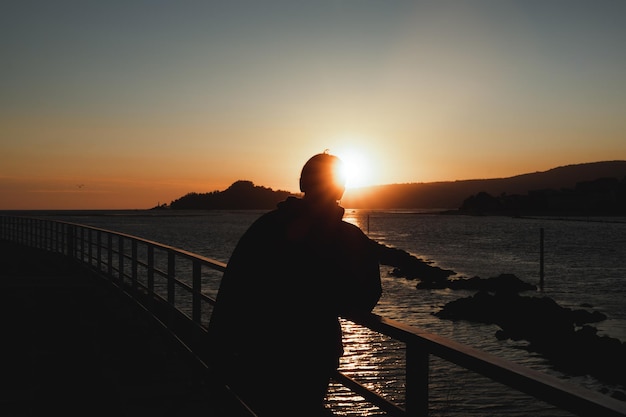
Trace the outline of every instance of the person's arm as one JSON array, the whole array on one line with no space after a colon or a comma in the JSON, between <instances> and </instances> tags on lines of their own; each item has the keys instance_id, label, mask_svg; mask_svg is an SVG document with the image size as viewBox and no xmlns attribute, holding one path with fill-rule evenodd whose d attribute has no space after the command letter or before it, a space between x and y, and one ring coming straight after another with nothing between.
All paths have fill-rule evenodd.
<instances>
[{"instance_id":1,"label":"person's arm","mask_svg":"<svg viewBox=\"0 0 626 417\"><path fill-rule=\"evenodd\" d=\"M382 294L382 286L380 276L379 262L374 243L357 227L350 225L346 234L349 237L342 242L345 247L346 258L348 274L340 291L342 295L340 302L340 310L342 314L370 312L377 304Z\"/></svg>"}]
</instances>

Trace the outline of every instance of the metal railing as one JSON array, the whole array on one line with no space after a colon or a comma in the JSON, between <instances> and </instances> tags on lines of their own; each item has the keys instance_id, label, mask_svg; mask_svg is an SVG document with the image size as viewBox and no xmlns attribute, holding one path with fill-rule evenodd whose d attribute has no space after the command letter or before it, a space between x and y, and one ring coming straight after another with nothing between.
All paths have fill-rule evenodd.
<instances>
[{"instance_id":1,"label":"metal railing","mask_svg":"<svg viewBox=\"0 0 626 417\"><path fill-rule=\"evenodd\" d=\"M9 241L50 252L59 253L101 275L136 298L149 310L168 306L170 315L165 324L172 327L183 342L193 347L205 334L214 299L203 292L203 281L219 279L227 264L156 242L125 234L82 225L45 219L11 216L0 216L0 238ZM414 327L372 313L356 317L345 317L350 321L401 342L406 345L405 372L405 407L401 407L341 372L336 373L335 380L392 416L429 416L429 356L433 355L510 387L580 416L626 416L626 403L511 362L436 335L424 332ZM185 334L175 322L176 318L193 325L193 330ZM158 304L145 303L150 300L157 300ZM164 314L155 314L162 320Z\"/></svg>"}]
</instances>

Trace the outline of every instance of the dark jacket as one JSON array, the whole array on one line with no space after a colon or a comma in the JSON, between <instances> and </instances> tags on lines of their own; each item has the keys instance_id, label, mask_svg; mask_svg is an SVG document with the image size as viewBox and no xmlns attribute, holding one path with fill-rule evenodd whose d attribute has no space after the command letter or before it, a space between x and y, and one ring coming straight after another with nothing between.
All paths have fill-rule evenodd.
<instances>
[{"instance_id":1,"label":"dark jacket","mask_svg":"<svg viewBox=\"0 0 626 417\"><path fill-rule=\"evenodd\" d=\"M338 317L347 314L371 311L381 296L381 285L376 246L359 228L342 220L344 209L336 205L331 211L318 211L304 200L291 197L279 204L277 209L265 214L255 221L239 241L224 273L209 327L220 363L227 374L235 367L258 368L255 372L289 373L297 368L299 372L323 373L327 375L335 369L342 354L341 329Z\"/></svg>"}]
</instances>

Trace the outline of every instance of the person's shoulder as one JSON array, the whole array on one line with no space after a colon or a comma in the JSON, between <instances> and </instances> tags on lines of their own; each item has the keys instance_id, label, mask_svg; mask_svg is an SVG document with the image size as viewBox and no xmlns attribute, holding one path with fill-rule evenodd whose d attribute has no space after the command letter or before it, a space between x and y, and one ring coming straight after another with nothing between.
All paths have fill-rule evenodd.
<instances>
[{"instance_id":1,"label":"person's shoulder","mask_svg":"<svg viewBox=\"0 0 626 417\"><path fill-rule=\"evenodd\" d=\"M342 233L349 234L349 235L367 237L363 231L357 226L344 220L342 220L340 224L341 230Z\"/></svg>"},{"instance_id":2,"label":"person's shoulder","mask_svg":"<svg viewBox=\"0 0 626 417\"><path fill-rule=\"evenodd\" d=\"M262 227L268 224L274 223L279 216L280 218L280 214L277 208L262 214L251 224L250 229L259 228L257 227Z\"/></svg>"},{"instance_id":3,"label":"person's shoulder","mask_svg":"<svg viewBox=\"0 0 626 417\"><path fill-rule=\"evenodd\" d=\"M293 214L301 201L293 197L288 197L287 199L279 203L276 208L262 214L254 221L250 227L252 229L275 225L275 224L283 222L293 216Z\"/></svg>"},{"instance_id":4,"label":"person's shoulder","mask_svg":"<svg viewBox=\"0 0 626 417\"><path fill-rule=\"evenodd\" d=\"M375 257L376 247L376 243L371 239L357 226L351 223L342 220L340 232L338 235L338 243L349 253L351 252L357 254L363 255L367 253L373 257Z\"/></svg>"}]
</instances>

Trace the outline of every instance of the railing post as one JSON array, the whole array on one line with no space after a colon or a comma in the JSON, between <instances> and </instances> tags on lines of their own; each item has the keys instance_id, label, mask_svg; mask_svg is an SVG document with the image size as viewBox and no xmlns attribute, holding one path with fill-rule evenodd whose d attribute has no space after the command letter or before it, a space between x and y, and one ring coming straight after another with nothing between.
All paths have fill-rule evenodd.
<instances>
[{"instance_id":1,"label":"railing post","mask_svg":"<svg viewBox=\"0 0 626 417\"><path fill-rule=\"evenodd\" d=\"M30 232L31 242L30 246L36 248L38 248L38 234L37 221L36 219L32 219L30 223L30 227L31 231Z\"/></svg>"},{"instance_id":2,"label":"railing post","mask_svg":"<svg viewBox=\"0 0 626 417\"><path fill-rule=\"evenodd\" d=\"M29 246L33 247L33 219L27 219L27 232L26 239L25 243Z\"/></svg>"},{"instance_id":3,"label":"railing post","mask_svg":"<svg viewBox=\"0 0 626 417\"><path fill-rule=\"evenodd\" d=\"M97 243L97 249L96 247L97 259L96 263L97 265L97 270L100 272L102 269L102 257L101 259L102 253L102 232L98 231L97 232L97 239L96 237Z\"/></svg>"},{"instance_id":4,"label":"railing post","mask_svg":"<svg viewBox=\"0 0 626 417\"><path fill-rule=\"evenodd\" d=\"M42 242L43 246L42 248L46 251L50 251L50 229L51 225L49 221L47 220L41 220L43 236L42 234Z\"/></svg>"},{"instance_id":5,"label":"railing post","mask_svg":"<svg viewBox=\"0 0 626 417\"><path fill-rule=\"evenodd\" d=\"M52 251L54 251L53 241L54 233L54 227L53 229L54 223L51 221L47 221L47 250Z\"/></svg>"},{"instance_id":6,"label":"railing post","mask_svg":"<svg viewBox=\"0 0 626 417\"><path fill-rule=\"evenodd\" d=\"M93 247L92 249L93 243L92 230L88 228L87 232L87 236L88 236L87 240L88 248L88 265L91 266L93 265Z\"/></svg>"},{"instance_id":7,"label":"railing post","mask_svg":"<svg viewBox=\"0 0 626 417\"><path fill-rule=\"evenodd\" d=\"M59 231L60 227L60 223L55 222L54 225L54 229L53 234L54 236L53 241L53 245L55 252L60 252L59 238L60 234Z\"/></svg>"},{"instance_id":8,"label":"railing post","mask_svg":"<svg viewBox=\"0 0 626 417\"><path fill-rule=\"evenodd\" d=\"M79 236L77 240L77 253L76 255L78 259L82 262L84 261L84 252L85 254L84 245L85 240L84 235L84 230L81 226L77 231L81 232L76 234Z\"/></svg>"},{"instance_id":9,"label":"railing post","mask_svg":"<svg viewBox=\"0 0 626 417\"><path fill-rule=\"evenodd\" d=\"M49 246L48 242L49 242L48 236L49 236L48 230L49 226L49 222L46 220L40 220L41 234L41 248L46 251L49 251Z\"/></svg>"},{"instance_id":10,"label":"railing post","mask_svg":"<svg viewBox=\"0 0 626 417\"><path fill-rule=\"evenodd\" d=\"M151 244L148 247L147 259L148 267L147 274L147 282L148 290L149 294L153 294L154 290L154 248Z\"/></svg>"},{"instance_id":11,"label":"railing post","mask_svg":"<svg viewBox=\"0 0 626 417\"><path fill-rule=\"evenodd\" d=\"M107 246L108 244L107 251L107 271L109 278L109 279L113 280L113 237L111 233L107 233Z\"/></svg>"},{"instance_id":12,"label":"railing post","mask_svg":"<svg viewBox=\"0 0 626 417\"><path fill-rule=\"evenodd\" d=\"M40 220L41 238L41 248L45 251L49 251L48 242L48 222L45 220Z\"/></svg>"},{"instance_id":13,"label":"railing post","mask_svg":"<svg viewBox=\"0 0 626 417\"><path fill-rule=\"evenodd\" d=\"M408 416L421 417L427 417L429 411L428 407L429 395L428 387L429 377L429 355L428 351L421 349L414 344L408 343L406 349L406 412Z\"/></svg>"},{"instance_id":14,"label":"railing post","mask_svg":"<svg viewBox=\"0 0 626 417\"><path fill-rule=\"evenodd\" d=\"M36 235L37 231L36 228L35 219L30 219L29 224L29 242L28 246L36 248Z\"/></svg>"},{"instance_id":15,"label":"railing post","mask_svg":"<svg viewBox=\"0 0 626 417\"><path fill-rule=\"evenodd\" d=\"M25 222L23 243L28 246L32 245L31 238L32 240L31 231L31 226L32 220L30 219L26 219Z\"/></svg>"},{"instance_id":16,"label":"railing post","mask_svg":"<svg viewBox=\"0 0 626 417\"><path fill-rule=\"evenodd\" d=\"M17 218L13 218L11 224L11 228L9 234L10 237L12 241L17 242L18 240L17 236L18 224L18 220Z\"/></svg>"},{"instance_id":17,"label":"railing post","mask_svg":"<svg viewBox=\"0 0 626 417\"><path fill-rule=\"evenodd\" d=\"M200 261L194 260L192 270L192 290L193 288L192 297L192 320L197 323L201 324L201 267Z\"/></svg>"},{"instance_id":18,"label":"railing post","mask_svg":"<svg viewBox=\"0 0 626 417\"><path fill-rule=\"evenodd\" d=\"M172 251L168 251L168 255L167 288L167 299L169 304L173 306L175 305L175 255Z\"/></svg>"},{"instance_id":19,"label":"railing post","mask_svg":"<svg viewBox=\"0 0 626 417\"><path fill-rule=\"evenodd\" d=\"M73 258L74 256L74 227L71 225L67 225L66 228L66 255Z\"/></svg>"},{"instance_id":20,"label":"railing post","mask_svg":"<svg viewBox=\"0 0 626 417\"><path fill-rule=\"evenodd\" d=\"M138 270L137 245L137 241L133 239L131 242L131 246L132 258L131 263L132 271L131 278L133 292L137 290Z\"/></svg>"},{"instance_id":21,"label":"railing post","mask_svg":"<svg viewBox=\"0 0 626 417\"><path fill-rule=\"evenodd\" d=\"M33 226L33 244L32 246L36 248L41 249L41 240L40 236L41 232L40 228L39 221L38 219L33 219L32 228Z\"/></svg>"},{"instance_id":22,"label":"railing post","mask_svg":"<svg viewBox=\"0 0 626 417\"><path fill-rule=\"evenodd\" d=\"M24 219L20 218L18 218L15 223L14 228L15 226L14 237L14 241L18 243L23 243L21 240L24 234L24 229L23 225Z\"/></svg>"},{"instance_id":23,"label":"railing post","mask_svg":"<svg viewBox=\"0 0 626 417\"><path fill-rule=\"evenodd\" d=\"M18 232L18 223L19 219L14 219L12 226L11 237L14 242L19 242L18 237L17 230Z\"/></svg>"},{"instance_id":24,"label":"railing post","mask_svg":"<svg viewBox=\"0 0 626 417\"><path fill-rule=\"evenodd\" d=\"M42 249L41 242L41 237L40 220L38 219L34 219L33 226L33 231L34 243L33 245L35 248Z\"/></svg>"},{"instance_id":25,"label":"railing post","mask_svg":"<svg viewBox=\"0 0 626 417\"><path fill-rule=\"evenodd\" d=\"M539 288L543 291L544 278L543 275L543 227L539 229Z\"/></svg>"},{"instance_id":26,"label":"railing post","mask_svg":"<svg viewBox=\"0 0 626 417\"><path fill-rule=\"evenodd\" d=\"M120 287L123 287L124 279L124 239L122 236L118 236L118 280Z\"/></svg>"},{"instance_id":27,"label":"railing post","mask_svg":"<svg viewBox=\"0 0 626 417\"><path fill-rule=\"evenodd\" d=\"M20 243L20 239L23 233L23 228L19 226L21 226L22 225L23 219L19 218L17 218L14 223L13 226L14 227L12 235L15 242Z\"/></svg>"},{"instance_id":28,"label":"railing post","mask_svg":"<svg viewBox=\"0 0 626 417\"><path fill-rule=\"evenodd\" d=\"M24 219L19 219L17 226L16 234L17 238L16 240L18 243L25 244L26 228L26 220Z\"/></svg>"},{"instance_id":29,"label":"railing post","mask_svg":"<svg viewBox=\"0 0 626 417\"><path fill-rule=\"evenodd\" d=\"M45 250L47 250L45 242L46 241L45 226L45 221L40 219L38 221L38 226L39 232L38 237L39 235L39 240L38 244L40 249Z\"/></svg>"}]
</instances>

